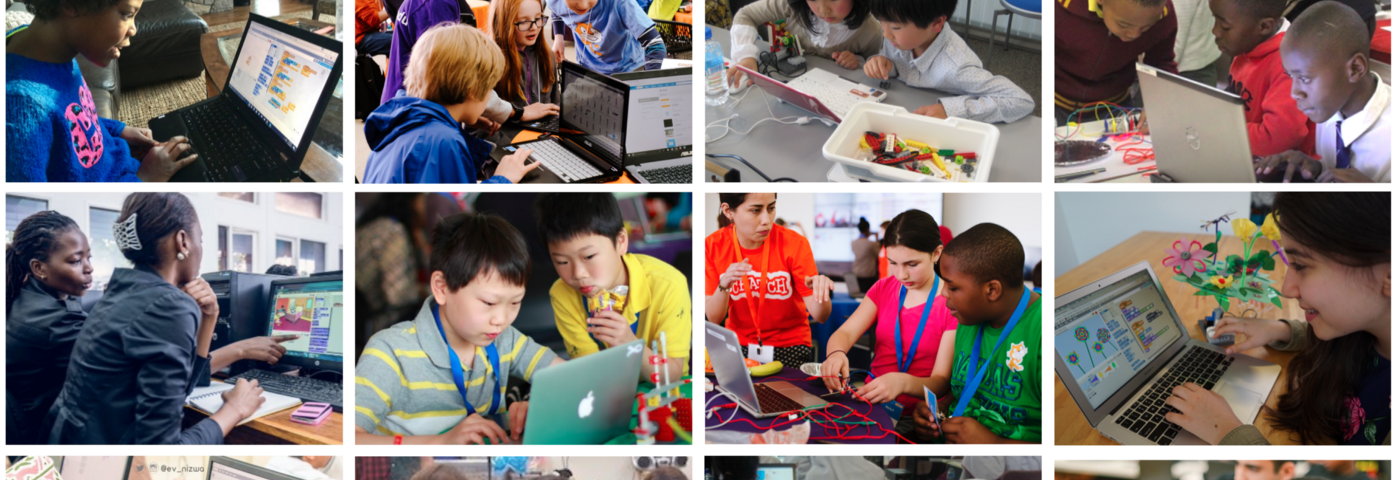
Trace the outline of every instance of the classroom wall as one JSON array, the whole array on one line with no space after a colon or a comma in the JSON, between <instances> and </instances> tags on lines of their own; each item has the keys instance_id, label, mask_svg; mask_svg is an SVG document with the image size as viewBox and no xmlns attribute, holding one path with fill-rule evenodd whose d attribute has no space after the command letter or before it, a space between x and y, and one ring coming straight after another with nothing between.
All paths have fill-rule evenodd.
<instances>
[{"instance_id":1,"label":"classroom wall","mask_svg":"<svg viewBox=\"0 0 1400 480\"><path fill-rule=\"evenodd\" d=\"M1250 208L1250 194L1242 192L1226 192L1136 193L1118 192L1102 193L1062 192L1055 195L1056 250L1055 275L1061 275L1142 231L1156 231L1190 233L1202 233L1201 224L1206 221L1234 211L1232 217L1247 216Z\"/></svg>"},{"instance_id":2,"label":"classroom wall","mask_svg":"<svg viewBox=\"0 0 1400 480\"><path fill-rule=\"evenodd\" d=\"M980 223L994 223L1012 231L1026 248L1038 248L1043 245L1040 206L1042 196L1038 193L1014 194L1000 193L974 194L960 193L944 194L944 203L943 222L955 236Z\"/></svg>"}]
</instances>

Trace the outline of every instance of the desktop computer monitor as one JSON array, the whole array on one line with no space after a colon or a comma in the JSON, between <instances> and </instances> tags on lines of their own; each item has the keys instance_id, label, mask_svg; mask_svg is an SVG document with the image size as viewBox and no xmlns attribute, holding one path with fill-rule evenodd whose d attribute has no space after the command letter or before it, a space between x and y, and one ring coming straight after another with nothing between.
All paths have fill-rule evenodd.
<instances>
[{"instance_id":1,"label":"desktop computer monitor","mask_svg":"<svg viewBox=\"0 0 1400 480\"><path fill-rule=\"evenodd\" d=\"M296 477L261 467L239 460L227 457L211 456L206 470L207 474L207 480L299 480Z\"/></svg>"},{"instance_id":2,"label":"desktop computer monitor","mask_svg":"<svg viewBox=\"0 0 1400 480\"><path fill-rule=\"evenodd\" d=\"M288 350L278 364L317 370L341 370L343 362L344 334L344 307L343 282L341 275L324 275L304 278L292 278L273 281L270 286L269 305L270 314L266 324L268 335L297 334L299 338L281 344Z\"/></svg>"},{"instance_id":3,"label":"desktop computer monitor","mask_svg":"<svg viewBox=\"0 0 1400 480\"><path fill-rule=\"evenodd\" d=\"M237 341L259 336L264 334L266 324L264 315L267 310L266 304L269 294L269 285L273 280L285 278L280 276L232 271L218 271L203 274L202 278L208 282L216 297L219 308L219 316L211 346L211 351ZM251 367L254 362L246 361L236 362L229 367L229 375L235 375L241 373Z\"/></svg>"}]
</instances>

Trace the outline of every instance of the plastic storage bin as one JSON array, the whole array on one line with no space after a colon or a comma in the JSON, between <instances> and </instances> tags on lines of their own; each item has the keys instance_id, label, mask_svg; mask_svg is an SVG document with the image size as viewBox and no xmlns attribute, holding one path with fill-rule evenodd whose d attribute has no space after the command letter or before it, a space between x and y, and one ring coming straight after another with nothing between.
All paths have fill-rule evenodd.
<instances>
[{"instance_id":1,"label":"plastic storage bin","mask_svg":"<svg viewBox=\"0 0 1400 480\"><path fill-rule=\"evenodd\" d=\"M882 165L858 159L860 140L865 132L893 133L899 137L922 142L938 149L952 149L959 152L973 151L977 154L977 167L970 182L988 182L999 134L997 127L986 123L956 118L940 119L911 113L903 107L879 103L863 102L855 105L823 146L823 155L828 159L843 165L848 176L873 181L903 181L950 182L935 177L897 167Z\"/></svg>"}]
</instances>

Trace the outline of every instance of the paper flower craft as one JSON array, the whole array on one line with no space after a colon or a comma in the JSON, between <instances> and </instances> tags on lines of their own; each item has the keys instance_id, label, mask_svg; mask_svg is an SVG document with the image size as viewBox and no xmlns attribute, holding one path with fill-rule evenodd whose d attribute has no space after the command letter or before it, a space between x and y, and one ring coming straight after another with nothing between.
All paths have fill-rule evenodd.
<instances>
[{"instance_id":1,"label":"paper flower craft","mask_svg":"<svg viewBox=\"0 0 1400 480\"><path fill-rule=\"evenodd\" d=\"M1267 273L1276 268L1275 256L1282 258L1283 254L1275 240L1272 253L1266 249L1254 252L1253 247L1258 238L1273 240L1281 236L1273 216L1265 217L1262 228L1247 218L1230 219L1231 213L1203 223L1202 229L1209 231L1214 228L1215 241L1196 248L1197 242L1188 243L1184 237L1165 250L1168 255L1161 263L1174 269L1173 279L1198 289L1195 295L1214 297L1222 309L1229 313L1232 298L1245 302L1270 303L1282 307L1278 291L1271 286L1272 281ZM1222 237L1221 223L1227 223L1244 248L1244 255L1219 255Z\"/></svg>"},{"instance_id":2,"label":"paper flower craft","mask_svg":"<svg viewBox=\"0 0 1400 480\"><path fill-rule=\"evenodd\" d=\"M1175 242L1171 248L1163 250L1169 255L1163 259L1162 264L1172 268L1174 273L1190 276L1199 271L1204 271L1206 267L1205 260L1206 256L1203 252L1201 243L1197 241L1187 242L1184 236L1182 239Z\"/></svg>"}]
</instances>

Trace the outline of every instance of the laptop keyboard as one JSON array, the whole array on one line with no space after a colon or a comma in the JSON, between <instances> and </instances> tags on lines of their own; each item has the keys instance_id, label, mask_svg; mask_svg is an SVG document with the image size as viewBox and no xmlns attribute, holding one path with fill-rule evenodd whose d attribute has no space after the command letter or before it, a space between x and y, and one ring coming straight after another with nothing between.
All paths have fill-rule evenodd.
<instances>
[{"instance_id":1,"label":"laptop keyboard","mask_svg":"<svg viewBox=\"0 0 1400 480\"><path fill-rule=\"evenodd\" d=\"M793 400L764 384L754 384L755 391L760 409L763 413L781 413L805 409L805 407Z\"/></svg>"},{"instance_id":2,"label":"laptop keyboard","mask_svg":"<svg viewBox=\"0 0 1400 480\"><path fill-rule=\"evenodd\" d=\"M871 99L862 98L854 94L848 89L843 89L806 77L801 77L788 83L789 86L806 93L820 100L826 107L843 119L847 114L857 103L875 101Z\"/></svg>"},{"instance_id":3,"label":"laptop keyboard","mask_svg":"<svg viewBox=\"0 0 1400 480\"><path fill-rule=\"evenodd\" d=\"M690 183L692 169L690 165L675 165L675 166L646 170L637 170L641 177L650 183Z\"/></svg>"},{"instance_id":4,"label":"laptop keyboard","mask_svg":"<svg viewBox=\"0 0 1400 480\"><path fill-rule=\"evenodd\" d=\"M1234 359L1223 354L1197 346L1191 346L1185 355L1168 368L1167 373L1160 378L1140 396L1136 402L1117 418L1116 423L1123 426L1138 435L1160 445L1170 445L1181 428L1163 418L1167 412L1181 412L1165 404L1166 399L1171 397L1172 388L1188 382L1194 383L1208 390L1212 389L1228 367L1233 363Z\"/></svg>"},{"instance_id":5,"label":"laptop keyboard","mask_svg":"<svg viewBox=\"0 0 1400 480\"><path fill-rule=\"evenodd\" d=\"M560 145L557 139L553 138L532 143L519 147L533 150L531 157L536 160L566 183L589 179L601 176L602 172L587 161Z\"/></svg>"},{"instance_id":6,"label":"laptop keyboard","mask_svg":"<svg viewBox=\"0 0 1400 480\"><path fill-rule=\"evenodd\" d=\"M220 182L242 181L257 178L274 169L280 162L278 155L257 139L251 128L240 120L236 112L225 101L213 101L182 111L181 115L188 131L197 137L197 143L193 143L192 149L206 165L205 180Z\"/></svg>"},{"instance_id":7,"label":"laptop keyboard","mask_svg":"<svg viewBox=\"0 0 1400 480\"><path fill-rule=\"evenodd\" d=\"M547 117L539 119L533 122L526 124L528 127L538 129L554 132L558 131L559 127L559 117L556 115L552 115Z\"/></svg>"}]
</instances>

